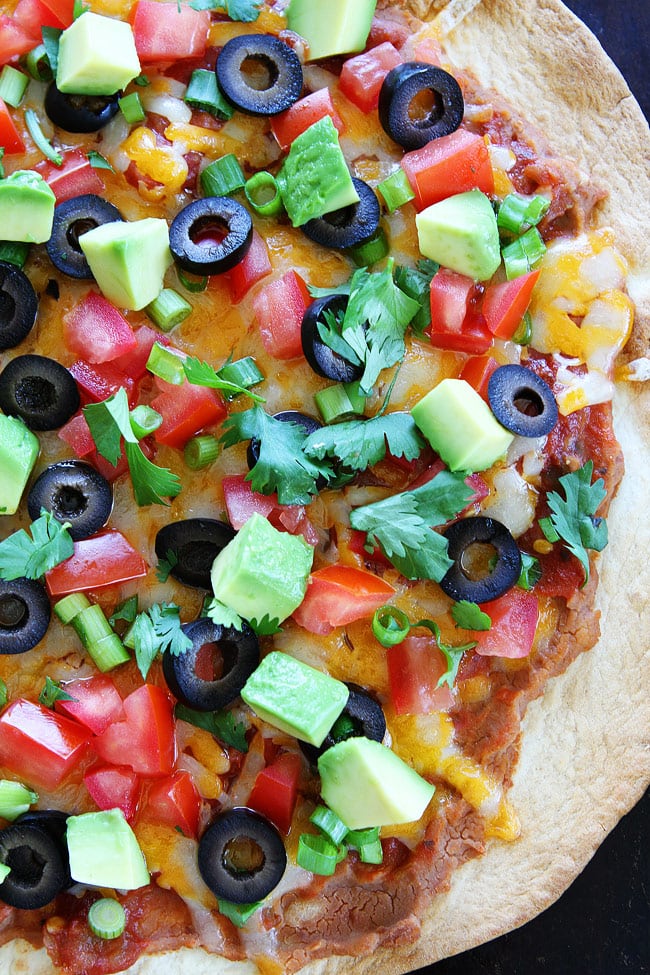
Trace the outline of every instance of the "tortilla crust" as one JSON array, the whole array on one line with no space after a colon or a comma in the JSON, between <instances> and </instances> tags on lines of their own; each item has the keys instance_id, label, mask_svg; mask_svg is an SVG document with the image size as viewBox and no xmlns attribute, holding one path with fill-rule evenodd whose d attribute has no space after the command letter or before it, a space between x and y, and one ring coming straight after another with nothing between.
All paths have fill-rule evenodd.
<instances>
[{"instance_id":1,"label":"tortilla crust","mask_svg":"<svg viewBox=\"0 0 650 975\"><path fill-rule=\"evenodd\" d=\"M650 546L649 521L631 515L645 510L650 489L650 388L629 383L617 386L614 427L626 459L626 475L609 512L610 541L601 566L597 604L601 613L601 639L591 651L580 655L565 674L549 683L543 698L530 704L522 724L522 746L509 797L521 818L522 836L512 844L491 840L485 855L469 861L454 873L449 891L437 897L423 919L421 937L415 945L387 948L366 958L334 957L305 966L300 975L370 975L380 962L383 975L400 975L495 938L531 919L555 901L580 872L611 829L642 795L650 781L650 652L645 647L645 621L650 611L650 575L645 554ZM508 95L514 66L518 85L513 101L520 112L542 130L556 151L607 184L611 195L599 209L599 225L612 227L630 266L629 289L638 309L627 358L649 355L650 342L650 175L645 164L650 154L650 130L622 76L588 29L558 0L483 0L445 40L445 50L455 65L471 69L481 83ZM252 962L232 962L200 950L183 949L170 956L144 956L128 970L129 975L150 975L165 970L196 975L254 975L259 971ZM56 975L45 949L36 951L24 941L14 941L0 949L0 967L9 975ZM396 0L391 5L408 9L420 18L435 16L445 0ZM448 8L472 6L469 0L451 0ZM514 51L525 55L514 65Z\"/></svg>"}]
</instances>

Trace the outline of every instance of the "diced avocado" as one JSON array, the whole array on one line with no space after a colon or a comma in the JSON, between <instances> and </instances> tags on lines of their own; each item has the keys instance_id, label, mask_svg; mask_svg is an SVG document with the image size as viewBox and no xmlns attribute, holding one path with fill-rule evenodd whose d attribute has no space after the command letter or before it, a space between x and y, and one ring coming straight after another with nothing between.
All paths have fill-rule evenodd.
<instances>
[{"instance_id":1,"label":"diced avocado","mask_svg":"<svg viewBox=\"0 0 650 975\"><path fill-rule=\"evenodd\" d=\"M338 743L324 752L318 759L318 768L321 779L321 794L324 801L350 829L356 829L413 822L421 818L436 789L388 748L378 742L362 737L352 737Z\"/></svg>"},{"instance_id":2,"label":"diced avocado","mask_svg":"<svg viewBox=\"0 0 650 975\"><path fill-rule=\"evenodd\" d=\"M282 166L277 179L283 202L292 223L296 227L332 211L357 203L359 199L338 140L338 134L329 114L312 125L292 142L289 153Z\"/></svg>"},{"instance_id":3,"label":"diced avocado","mask_svg":"<svg viewBox=\"0 0 650 975\"><path fill-rule=\"evenodd\" d=\"M370 30L376 6L376 0L291 0L287 15L289 28L304 37L309 43L309 60L316 60L321 58L364 50Z\"/></svg>"},{"instance_id":4,"label":"diced avocado","mask_svg":"<svg viewBox=\"0 0 650 975\"><path fill-rule=\"evenodd\" d=\"M452 471L462 471L473 472L486 470L505 454L513 439L513 435L500 425L485 402L469 383L464 380L447 378L440 383L412 408L411 412L415 422L433 448Z\"/></svg>"},{"instance_id":5,"label":"diced avocado","mask_svg":"<svg viewBox=\"0 0 650 975\"><path fill-rule=\"evenodd\" d=\"M162 290L165 271L172 261L169 245L169 233L166 220L157 218L147 218L132 222L116 221L101 225L79 236L79 244L87 260L93 275L105 297L119 307L131 310L140 310L154 300Z\"/></svg>"},{"instance_id":6,"label":"diced avocado","mask_svg":"<svg viewBox=\"0 0 650 975\"><path fill-rule=\"evenodd\" d=\"M313 549L301 537L278 531L261 515L255 512L217 557L212 566L211 579L215 597L247 620L261 621L264 617L282 622L298 607L304 598L313 559Z\"/></svg>"},{"instance_id":7,"label":"diced avocado","mask_svg":"<svg viewBox=\"0 0 650 975\"><path fill-rule=\"evenodd\" d=\"M132 890L148 885L150 881L149 873L136 837L120 809L116 808L100 812L87 813L69 817L67 821L67 841L72 879L80 883L123 890Z\"/></svg>"},{"instance_id":8,"label":"diced avocado","mask_svg":"<svg viewBox=\"0 0 650 975\"><path fill-rule=\"evenodd\" d=\"M140 74L140 64L136 49L132 28L128 23L87 11L79 17L60 35L56 83L58 90L68 93L91 95L111 95L126 87L128 83Z\"/></svg>"},{"instance_id":9,"label":"diced avocado","mask_svg":"<svg viewBox=\"0 0 650 975\"><path fill-rule=\"evenodd\" d=\"M259 717L275 727L315 746L320 746L347 703L349 692L345 684L318 670L284 653L275 651L268 654L247 681L241 693L243 699Z\"/></svg>"},{"instance_id":10,"label":"diced avocado","mask_svg":"<svg viewBox=\"0 0 650 975\"><path fill-rule=\"evenodd\" d=\"M496 271L501 261L499 235L495 213L487 196L479 190L472 190L445 199L427 208L416 216L420 250L423 255L454 271L480 281L488 280Z\"/></svg>"},{"instance_id":11,"label":"diced avocado","mask_svg":"<svg viewBox=\"0 0 650 975\"><path fill-rule=\"evenodd\" d=\"M31 243L42 243L48 240L51 236L56 198L50 187L39 173L31 170L19 170L0 180L0 223L3 240Z\"/></svg>"},{"instance_id":12,"label":"diced avocado","mask_svg":"<svg viewBox=\"0 0 650 975\"><path fill-rule=\"evenodd\" d=\"M36 461L40 447L38 439L20 419L0 414L0 514L14 514L19 506L23 491Z\"/></svg>"}]
</instances>

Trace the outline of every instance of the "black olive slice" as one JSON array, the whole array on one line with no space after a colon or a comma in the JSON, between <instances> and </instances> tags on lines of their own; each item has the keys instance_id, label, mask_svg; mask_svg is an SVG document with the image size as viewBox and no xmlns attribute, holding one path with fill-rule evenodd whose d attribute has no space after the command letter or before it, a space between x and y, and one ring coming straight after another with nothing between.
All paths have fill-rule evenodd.
<instances>
[{"instance_id":1,"label":"black olive slice","mask_svg":"<svg viewBox=\"0 0 650 975\"><path fill-rule=\"evenodd\" d=\"M30 354L16 357L8 363L0 375L0 409L6 414L21 417L30 429L39 431L59 429L81 406L78 388L70 372L56 360L43 356Z\"/></svg>"},{"instance_id":2,"label":"black olive slice","mask_svg":"<svg viewBox=\"0 0 650 975\"><path fill-rule=\"evenodd\" d=\"M16 654L25 652L36 646L44 636L48 628L51 616L50 603L44 587L37 581L21 577L10 581L0 580L0 654Z\"/></svg>"},{"instance_id":3,"label":"black olive slice","mask_svg":"<svg viewBox=\"0 0 650 975\"><path fill-rule=\"evenodd\" d=\"M351 737L365 737L379 742L383 741L386 731L386 720L380 704L363 688L356 684L345 682L350 692L345 708L320 746L316 747L306 742L299 741L300 748L312 764L316 766L319 756L339 742Z\"/></svg>"},{"instance_id":4,"label":"black olive slice","mask_svg":"<svg viewBox=\"0 0 650 975\"><path fill-rule=\"evenodd\" d=\"M185 584L207 590L211 589L210 576L212 564L219 553L234 537L236 533L232 527L216 519L194 518L169 523L158 531L155 543L155 550L159 561L168 560L172 562L171 575ZM174 557L169 560L169 553Z\"/></svg>"},{"instance_id":5,"label":"black olive slice","mask_svg":"<svg viewBox=\"0 0 650 975\"><path fill-rule=\"evenodd\" d=\"M454 564L440 581L440 586L447 595L457 601L464 600L481 603L498 598L515 585L521 572L521 554L516 542L507 528L496 520L488 517L476 516L461 519L448 527L444 533L448 541L448 553Z\"/></svg>"},{"instance_id":6,"label":"black olive slice","mask_svg":"<svg viewBox=\"0 0 650 975\"><path fill-rule=\"evenodd\" d=\"M35 322L38 308L38 301L35 291L26 275L17 266L0 260L0 351L14 348L29 334Z\"/></svg>"},{"instance_id":7,"label":"black olive slice","mask_svg":"<svg viewBox=\"0 0 650 975\"><path fill-rule=\"evenodd\" d=\"M74 540L84 539L94 534L106 524L112 510L113 496L111 485L104 476L89 464L78 460L66 460L51 465L43 471L31 487L27 500L28 510L33 521L38 517L43 507L59 521L70 523L69 533Z\"/></svg>"},{"instance_id":8,"label":"black olive slice","mask_svg":"<svg viewBox=\"0 0 650 975\"><path fill-rule=\"evenodd\" d=\"M179 657L168 653L163 654L163 672L169 688L176 697L190 708L202 711L216 711L235 700L252 672L259 665L260 651L258 638L250 627L244 623L241 631L216 624L206 618L184 625L183 630L192 641L192 646Z\"/></svg>"},{"instance_id":9,"label":"black olive slice","mask_svg":"<svg viewBox=\"0 0 650 975\"><path fill-rule=\"evenodd\" d=\"M325 322L324 315L328 311L335 315L345 311L349 300L347 295L336 294L318 298L308 306L304 315L301 328L301 336L303 352L311 368L319 375L337 382L351 382L361 377L363 373L363 366L352 363L326 345L321 338L318 331L318 322Z\"/></svg>"},{"instance_id":10,"label":"black olive slice","mask_svg":"<svg viewBox=\"0 0 650 975\"><path fill-rule=\"evenodd\" d=\"M13 907L28 910L42 908L51 902L69 883L69 872L56 842L48 832L34 825L24 823L11 825L0 831L0 862L10 867L10 873L0 885L0 900Z\"/></svg>"},{"instance_id":11,"label":"black olive slice","mask_svg":"<svg viewBox=\"0 0 650 975\"><path fill-rule=\"evenodd\" d=\"M311 220L301 226L301 230L314 242L333 249L346 249L360 244L372 237L378 230L380 218L380 206L375 193L369 185L356 177L351 178L359 196L358 202Z\"/></svg>"},{"instance_id":12,"label":"black olive slice","mask_svg":"<svg viewBox=\"0 0 650 975\"><path fill-rule=\"evenodd\" d=\"M545 381L530 369L520 365L511 364L497 368L490 377L488 385L488 397L490 406L496 418L505 428L518 435L531 438L544 436L552 431L558 420L558 408L553 392Z\"/></svg>"},{"instance_id":13,"label":"black olive slice","mask_svg":"<svg viewBox=\"0 0 650 975\"><path fill-rule=\"evenodd\" d=\"M303 75L300 61L293 49L276 37L264 34L238 36L228 41L218 55L215 70L219 85L228 100L237 108L246 113L261 116L275 115L289 108L301 95L303 84Z\"/></svg>"},{"instance_id":14,"label":"black olive slice","mask_svg":"<svg viewBox=\"0 0 650 975\"><path fill-rule=\"evenodd\" d=\"M204 881L216 897L240 904L253 903L264 898L278 885L286 869L287 857L284 843L276 827L265 817L247 808L236 807L220 814L207 830L199 842L198 855L198 867Z\"/></svg>"},{"instance_id":15,"label":"black olive slice","mask_svg":"<svg viewBox=\"0 0 650 975\"><path fill-rule=\"evenodd\" d=\"M288 410L274 414L273 418L282 422L292 422L301 427L305 434L307 436L316 430L322 428L322 424L316 419L298 411ZM253 468L259 459L260 444L257 438L253 438L250 442L247 452L247 461L249 470Z\"/></svg>"},{"instance_id":16,"label":"black olive slice","mask_svg":"<svg viewBox=\"0 0 650 975\"><path fill-rule=\"evenodd\" d=\"M52 233L46 245L48 256L57 269L71 277L79 279L92 279L93 275L79 244L79 237L84 233L104 224L123 220L121 213L114 205L94 194L85 194L67 200L55 207Z\"/></svg>"},{"instance_id":17,"label":"black olive slice","mask_svg":"<svg viewBox=\"0 0 650 975\"><path fill-rule=\"evenodd\" d=\"M32 809L15 818L14 825L26 824L42 830L52 838L56 844L62 859L66 872L63 888L67 889L73 883L69 873L69 853L66 838L67 822L69 814L59 810L49 809L42 810Z\"/></svg>"},{"instance_id":18,"label":"black olive slice","mask_svg":"<svg viewBox=\"0 0 650 975\"><path fill-rule=\"evenodd\" d=\"M115 116L119 109L118 101L120 94L106 96L74 94L61 92L53 81L46 92L44 105L46 113L53 124L68 132L75 133L88 133L100 130Z\"/></svg>"},{"instance_id":19,"label":"black olive slice","mask_svg":"<svg viewBox=\"0 0 650 975\"><path fill-rule=\"evenodd\" d=\"M460 86L453 76L439 67L419 62L406 62L395 67L388 73L381 87L378 106L380 123L388 135L406 150L414 150L422 147L434 139L450 134L458 129L462 121L464 112L464 100Z\"/></svg>"},{"instance_id":20,"label":"black olive slice","mask_svg":"<svg viewBox=\"0 0 650 975\"><path fill-rule=\"evenodd\" d=\"M252 219L247 210L238 202L227 197L207 197L192 202L180 210L172 222L169 235L171 252L177 264L183 269L192 273L207 275L219 274L230 270L243 259L251 246L253 231Z\"/></svg>"}]
</instances>

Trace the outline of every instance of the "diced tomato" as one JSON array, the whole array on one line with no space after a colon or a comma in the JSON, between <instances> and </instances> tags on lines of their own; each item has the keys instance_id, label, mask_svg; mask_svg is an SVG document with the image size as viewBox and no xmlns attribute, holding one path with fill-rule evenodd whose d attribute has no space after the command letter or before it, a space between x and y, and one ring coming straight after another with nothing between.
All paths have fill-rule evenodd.
<instances>
[{"instance_id":1,"label":"diced tomato","mask_svg":"<svg viewBox=\"0 0 650 975\"><path fill-rule=\"evenodd\" d=\"M24 54L33 49L38 42L38 38L34 38L31 32L25 28L13 18L4 14L0 14L0 64L3 64L18 56ZM0 127L0 144L5 144L1 141L3 133ZM17 152L24 152L24 148L13 150Z\"/></svg>"},{"instance_id":2,"label":"diced tomato","mask_svg":"<svg viewBox=\"0 0 650 975\"><path fill-rule=\"evenodd\" d=\"M369 617L394 594L394 588L372 573L357 567L334 564L318 570L310 575L305 599L292 616L298 624L313 633L328 634L337 626L342 626L357 620Z\"/></svg>"},{"instance_id":3,"label":"diced tomato","mask_svg":"<svg viewBox=\"0 0 650 975\"><path fill-rule=\"evenodd\" d=\"M94 291L89 291L64 317L64 340L69 349L92 363L103 363L133 353L137 346L135 335L129 323L113 304L102 295Z\"/></svg>"},{"instance_id":4,"label":"diced tomato","mask_svg":"<svg viewBox=\"0 0 650 975\"><path fill-rule=\"evenodd\" d=\"M69 445L77 457L82 458L94 453L96 448L86 420L81 412L76 414L62 427L58 431L57 436Z\"/></svg>"},{"instance_id":5,"label":"diced tomato","mask_svg":"<svg viewBox=\"0 0 650 975\"><path fill-rule=\"evenodd\" d=\"M497 337L508 340L514 335L527 309L531 299L531 294L540 274L540 270L535 270L503 283L488 285L484 295L481 310L486 320L488 329Z\"/></svg>"},{"instance_id":6,"label":"diced tomato","mask_svg":"<svg viewBox=\"0 0 650 975\"><path fill-rule=\"evenodd\" d=\"M74 15L74 0L42 0L42 2L60 21L63 26L68 26L72 23Z\"/></svg>"},{"instance_id":7,"label":"diced tomato","mask_svg":"<svg viewBox=\"0 0 650 975\"><path fill-rule=\"evenodd\" d=\"M302 355L301 326L305 311L311 301L306 284L299 274L292 270L263 286L254 297L253 306L260 330L262 342L267 352L275 358L283 360L293 358Z\"/></svg>"},{"instance_id":8,"label":"diced tomato","mask_svg":"<svg viewBox=\"0 0 650 975\"><path fill-rule=\"evenodd\" d=\"M83 781L92 799L100 810L118 808L122 810L127 821L132 823L137 811L141 785L140 778L131 768L124 766L105 765L94 767L85 774Z\"/></svg>"},{"instance_id":9,"label":"diced tomato","mask_svg":"<svg viewBox=\"0 0 650 975\"><path fill-rule=\"evenodd\" d=\"M210 388L197 386L185 381L181 385L175 386L170 384L158 382L163 391L151 401L151 406L163 416L163 423L154 433L155 442L182 449L187 441L204 428L221 422L226 415L226 408L223 400L219 394Z\"/></svg>"},{"instance_id":10,"label":"diced tomato","mask_svg":"<svg viewBox=\"0 0 650 975\"><path fill-rule=\"evenodd\" d=\"M468 358L460 373L459 378L468 382L485 401L488 402L488 395L487 390L489 379L493 372L498 368L499 364L493 357L486 355L480 356L472 356Z\"/></svg>"},{"instance_id":11,"label":"diced tomato","mask_svg":"<svg viewBox=\"0 0 650 975\"><path fill-rule=\"evenodd\" d=\"M57 203L85 194L91 194L102 195L105 186L98 170L92 167L87 157L79 149L73 149L63 152L63 164L59 167L46 160L36 164L34 169L39 172L55 194Z\"/></svg>"},{"instance_id":12,"label":"diced tomato","mask_svg":"<svg viewBox=\"0 0 650 975\"><path fill-rule=\"evenodd\" d=\"M436 644L434 638L430 636L409 636L400 644L387 648L387 664L392 704L397 714L426 714L436 711L449 709L453 703L453 694L447 685L438 688L438 682L447 669L446 660Z\"/></svg>"},{"instance_id":13,"label":"diced tomato","mask_svg":"<svg viewBox=\"0 0 650 975\"><path fill-rule=\"evenodd\" d=\"M187 771L179 770L168 777L155 782L149 790L146 806L146 817L181 831L185 837L197 838L201 799L191 776Z\"/></svg>"},{"instance_id":14,"label":"diced tomato","mask_svg":"<svg viewBox=\"0 0 650 975\"><path fill-rule=\"evenodd\" d=\"M386 567L390 567L392 564L387 558L379 546L375 546L372 553L367 552L365 548L366 540L367 536L365 532L357 530L352 530L350 536L347 547L350 551L359 556L365 561Z\"/></svg>"},{"instance_id":15,"label":"diced tomato","mask_svg":"<svg viewBox=\"0 0 650 975\"><path fill-rule=\"evenodd\" d=\"M301 134L314 123L329 115L339 133L344 132L344 123L332 101L331 93L328 88L323 88L297 101L287 110L271 118L271 131L282 150L286 151L297 136Z\"/></svg>"},{"instance_id":16,"label":"diced tomato","mask_svg":"<svg viewBox=\"0 0 650 975\"><path fill-rule=\"evenodd\" d=\"M4 148L5 153L9 155L21 153L25 151L25 145L15 125L8 108L0 97L0 146Z\"/></svg>"},{"instance_id":17,"label":"diced tomato","mask_svg":"<svg viewBox=\"0 0 650 975\"><path fill-rule=\"evenodd\" d=\"M257 774L247 805L266 816L285 834L289 832L297 799L301 762L300 756L294 753L283 753Z\"/></svg>"},{"instance_id":18,"label":"diced tomato","mask_svg":"<svg viewBox=\"0 0 650 975\"><path fill-rule=\"evenodd\" d=\"M169 337L144 324L134 332L136 345L132 352L115 359L113 364L124 374L137 382L147 373L146 365L154 343L157 342L162 345L169 346L170 342Z\"/></svg>"},{"instance_id":19,"label":"diced tomato","mask_svg":"<svg viewBox=\"0 0 650 975\"><path fill-rule=\"evenodd\" d=\"M440 44L434 37L427 37L414 46L413 52L413 59L417 61L438 66L442 66L445 59L444 53Z\"/></svg>"},{"instance_id":20,"label":"diced tomato","mask_svg":"<svg viewBox=\"0 0 650 975\"><path fill-rule=\"evenodd\" d=\"M111 677L106 674L100 674L85 678L76 679L62 684L62 689L71 696L72 700L56 700L55 705L56 711L76 720L95 734L101 734L112 722L121 720L125 717L121 697Z\"/></svg>"},{"instance_id":21,"label":"diced tomato","mask_svg":"<svg viewBox=\"0 0 650 975\"><path fill-rule=\"evenodd\" d=\"M568 601L584 582L584 570L578 559L561 546L555 545L550 553L538 556L542 570L541 578L535 588L536 592L544 595L563 598Z\"/></svg>"},{"instance_id":22,"label":"diced tomato","mask_svg":"<svg viewBox=\"0 0 650 975\"><path fill-rule=\"evenodd\" d=\"M493 172L487 147L483 138L464 129L458 129L452 134L435 139L422 148L405 154L401 163L415 194L414 203L418 211L450 196L477 188L490 195L494 190Z\"/></svg>"},{"instance_id":23,"label":"diced tomato","mask_svg":"<svg viewBox=\"0 0 650 975\"><path fill-rule=\"evenodd\" d=\"M481 315L476 310L477 287L472 279L445 268L441 268L432 279L430 288L431 324L426 331L435 347L473 354L482 354L492 345L493 337L486 327Z\"/></svg>"},{"instance_id":24,"label":"diced tomato","mask_svg":"<svg viewBox=\"0 0 650 975\"><path fill-rule=\"evenodd\" d=\"M39 704L22 698L14 701L0 714L0 764L15 773L26 783L50 790L56 788L79 763L85 754L87 744L91 737L90 731L79 724Z\"/></svg>"},{"instance_id":25,"label":"diced tomato","mask_svg":"<svg viewBox=\"0 0 650 975\"><path fill-rule=\"evenodd\" d=\"M341 71L340 80L341 91L364 113L369 113L378 107L379 95L384 79L393 68L402 63L402 56L392 43L387 41L346 60Z\"/></svg>"},{"instance_id":26,"label":"diced tomato","mask_svg":"<svg viewBox=\"0 0 650 975\"><path fill-rule=\"evenodd\" d=\"M19 0L13 12L13 17L35 40L35 46L41 42L41 27L62 28L66 26L41 0Z\"/></svg>"},{"instance_id":27,"label":"diced tomato","mask_svg":"<svg viewBox=\"0 0 650 975\"><path fill-rule=\"evenodd\" d=\"M206 49L208 32L210 25L210 12L206 10L194 10L190 5L177 3L162 4L157 0L137 0L128 17L133 29L136 49L141 62L174 61L179 59L203 56Z\"/></svg>"},{"instance_id":28,"label":"diced tomato","mask_svg":"<svg viewBox=\"0 0 650 975\"><path fill-rule=\"evenodd\" d=\"M79 359L70 365L69 370L77 383L83 405L92 402L100 402L115 394L123 387L126 391L128 400L131 407L135 404L136 394L135 384L131 377L125 374L113 363L104 363L92 364L83 359Z\"/></svg>"},{"instance_id":29,"label":"diced tomato","mask_svg":"<svg viewBox=\"0 0 650 975\"><path fill-rule=\"evenodd\" d=\"M283 530L296 535L301 534L309 544L315 545L318 541L318 535L307 515L305 507L300 505L279 505L277 494L263 495L253 491L250 482L245 479L244 475L233 475L222 478L222 484L226 508L230 524L238 531L253 514L257 513L268 519L278 530Z\"/></svg>"},{"instance_id":30,"label":"diced tomato","mask_svg":"<svg viewBox=\"0 0 650 975\"><path fill-rule=\"evenodd\" d=\"M127 720L114 723L101 735L94 738L93 747L103 761L115 765L126 764L143 777L158 777L172 775L175 758L175 743L172 702L167 693L160 687L145 683L122 701Z\"/></svg>"},{"instance_id":31,"label":"diced tomato","mask_svg":"<svg viewBox=\"0 0 650 975\"><path fill-rule=\"evenodd\" d=\"M49 571L45 577L47 589L51 596L59 597L69 593L106 587L145 576L149 567L141 555L118 530L109 530L74 542L74 552L72 556Z\"/></svg>"},{"instance_id":32,"label":"diced tomato","mask_svg":"<svg viewBox=\"0 0 650 975\"><path fill-rule=\"evenodd\" d=\"M477 640L476 653L484 656L497 656L513 658L525 657L530 653L535 635L539 613L537 595L514 586L509 592L495 600L481 604L481 609L491 617L492 625L488 631L472 631L472 639Z\"/></svg>"},{"instance_id":33,"label":"diced tomato","mask_svg":"<svg viewBox=\"0 0 650 975\"><path fill-rule=\"evenodd\" d=\"M467 507L460 512L461 514L488 497L490 490L487 484L480 473L472 473L465 478L465 484L473 489L473 494L468 503Z\"/></svg>"},{"instance_id":34,"label":"diced tomato","mask_svg":"<svg viewBox=\"0 0 650 975\"><path fill-rule=\"evenodd\" d=\"M272 269L267 246L265 242L258 232L254 229L251 245L243 260L228 272L227 277L229 282L231 299L234 304L238 304L245 296L255 283L271 273Z\"/></svg>"}]
</instances>

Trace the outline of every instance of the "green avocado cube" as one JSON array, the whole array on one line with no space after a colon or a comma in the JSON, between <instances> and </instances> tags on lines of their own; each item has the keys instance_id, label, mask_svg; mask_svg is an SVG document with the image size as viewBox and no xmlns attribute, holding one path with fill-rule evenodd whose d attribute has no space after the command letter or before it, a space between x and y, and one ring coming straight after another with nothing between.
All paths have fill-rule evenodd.
<instances>
[{"instance_id":1,"label":"green avocado cube","mask_svg":"<svg viewBox=\"0 0 650 975\"><path fill-rule=\"evenodd\" d=\"M126 821L121 809L115 808L109 810L70 816L67 821L67 841L72 879L82 884L127 890L133 890L150 884L150 877L143 854L133 831Z\"/></svg>"},{"instance_id":2,"label":"green avocado cube","mask_svg":"<svg viewBox=\"0 0 650 975\"><path fill-rule=\"evenodd\" d=\"M261 621L265 616L279 623L288 617L303 601L313 560L313 550L302 537L278 531L261 515L254 513L245 523L234 538L217 556L211 569L211 580L215 597L247 620Z\"/></svg>"},{"instance_id":3,"label":"green avocado cube","mask_svg":"<svg viewBox=\"0 0 650 975\"><path fill-rule=\"evenodd\" d=\"M325 751L318 759L318 768L321 779L321 793L323 800L351 830L419 821L436 789L388 748L380 743L363 737L351 737L340 742Z\"/></svg>"},{"instance_id":4,"label":"green avocado cube","mask_svg":"<svg viewBox=\"0 0 650 975\"><path fill-rule=\"evenodd\" d=\"M489 198L478 189L449 197L427 208L416 216L420 250L423 255L445 267L479 281L489 280L499 267L501 259L499 234L496 217Z\"/></svg>"},{"instance_id":5,"label":"green avocado cube","mask_svg":"<svg viewBox=\"0 0 650 975\"><path fill-rule=\"evenodd\" d=\"M278 184L284 205L294 227L301 226L310 220L358 202L359 198L338 140L338 133L329 115L311 126L294 140L277 178Z\"/></svg>"},{"instance_id":6,"label":"green avocado cube","mask_svg":"<svg viewBox=\"0 0 650 975\"><path fill-rule=\"evenodd\" d=\"M42 243L48 240L51 236L56 199L54 193L39 173L31 170L19 170L0 180L0 222L3 240L31 243Z\"/></svg>"},{"instance_id":7,"label":"green avocado cube","mask_svg":"<svg viewBox=\"0 0 650 975\"><path fill-rule=\"evenodd\" d=\"M0 414L0 514L14 514L19 506L23 492L35 463L40 449L39 440L20 419Z\"/></svg>"},{"instance_id":8,"label":"green avocado cube","mask_svg":"<svg viewBox=\"0 0 650 975\"><path fill-rule=\"evenodd\" d=\"M464 380L448 378L442 381L412 408L411 412L415 423L451 471L462 471L473 472L486 470L505 454L513 439L513 435L498 423L491 410L471 385Z\"/></svg>"},{"instance_id":9,"label":"green avocado cube","mask_svg":"<svg viewBox=\"0 0 650 975\"><path fill-rule=\"evenodd\" d=\"M259 717L280 730L316 747L320 746L347 703L349 691L345 684L318 670L282 652L274 651L266 656L258 667L248 679L241 693L243 699Z\"/></svg>"},{"instance_id":10,"label":"green avocado cube","mask_svg":"<svg viewBox=\"0 0 650 975\"><path fill-rule=\"evenodd\" d=\"M84 95L112 95L119 91L140 74L140 64L131 25L125 22L87 11L77 19L60 35L56 83L61 92Z\"/></svg>"},{"instance_id":11,"label":"green avocado cube","mask_svg":"<svg viewBox=\"0 0 650 975\"><path fill-rule=\"evenodd\" d=\"M376 0L291 0L287 15L289 28L307 40L309 44L309 61L364 50L370 30L376 6Z\"/></svg>"},{"instance_id":12,"label":"green avocado cube","mask_svg":"<svg viewBox=\"0 0 650 975\"><path fill-rule=\"evenodd\" d=\"M104 296L118 307L133 310L140 310L157 298L162 289L165 272L173 260L169 247L169 233L166 220L158 218L146 218L134 222L118 221L106 223L86 232L79 237L79 245L87 260L93 275Z\"/></svg>"}]
</instances>

